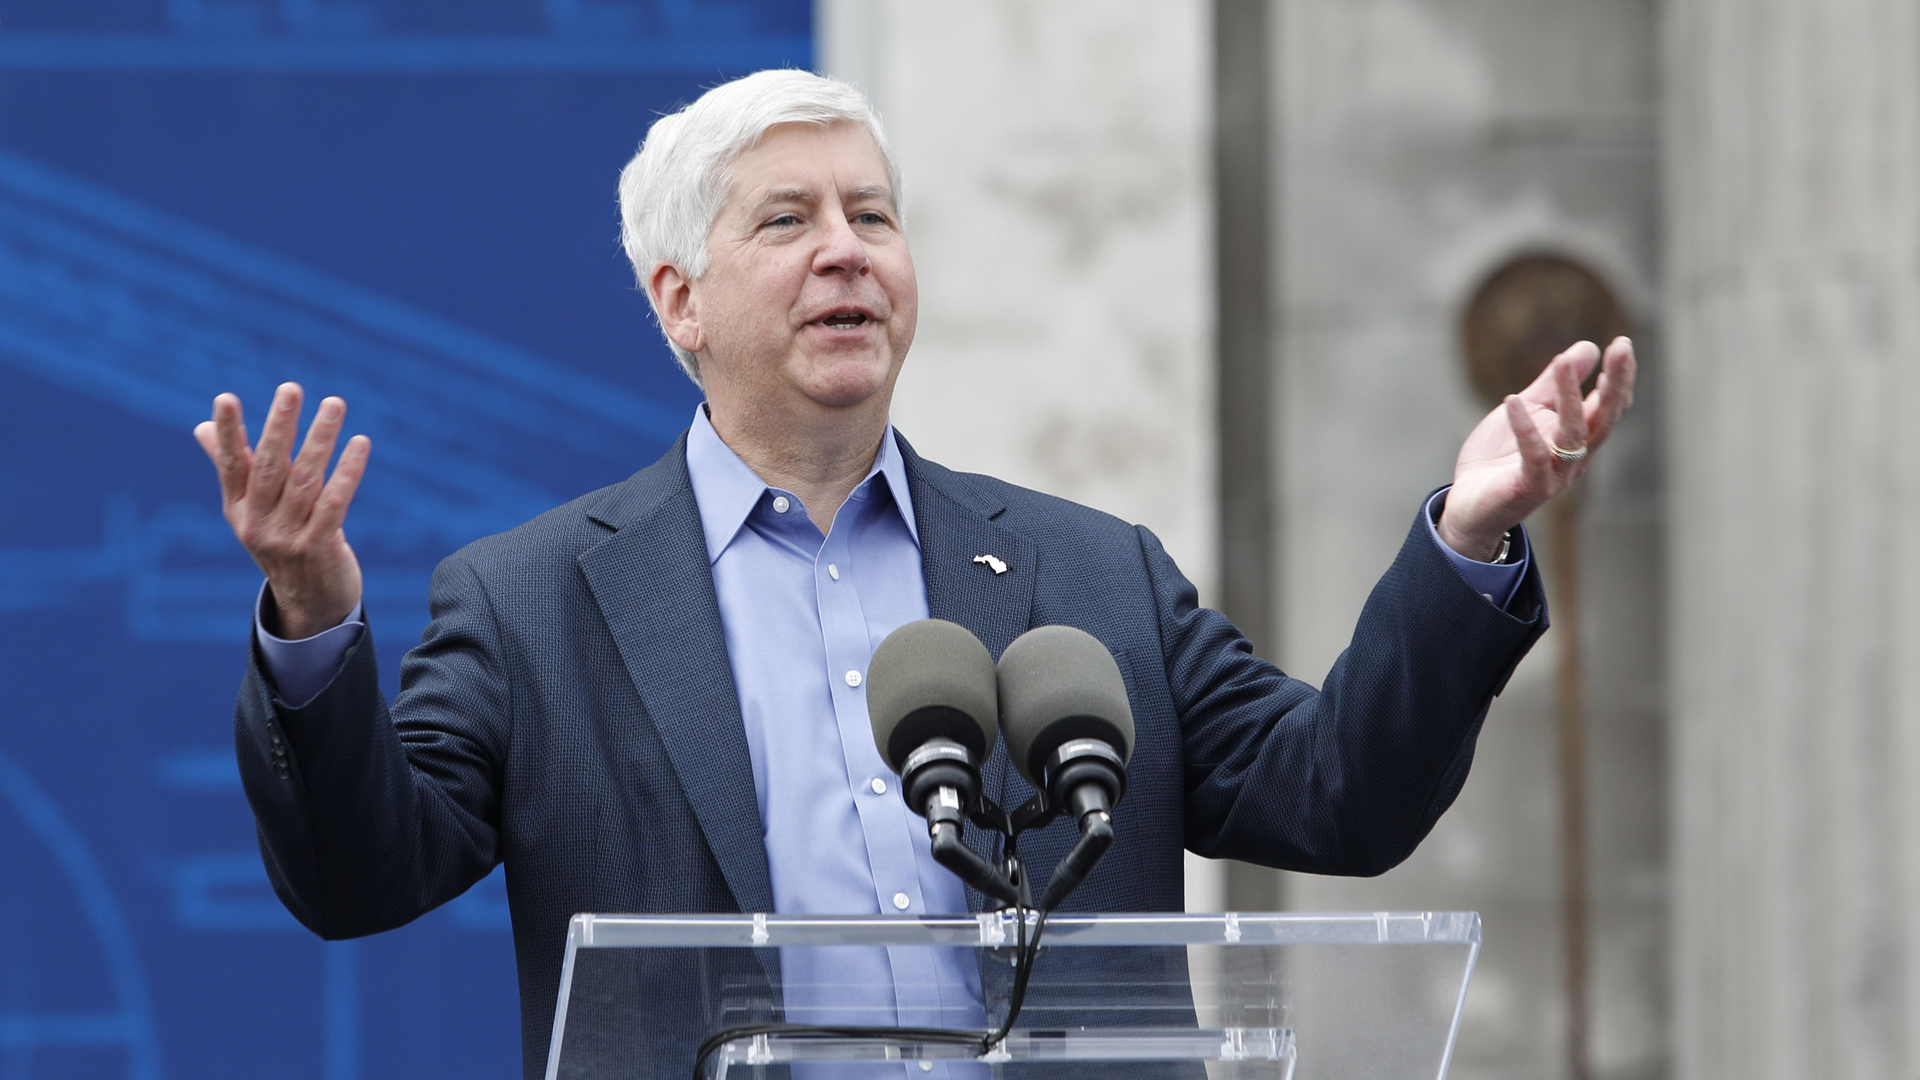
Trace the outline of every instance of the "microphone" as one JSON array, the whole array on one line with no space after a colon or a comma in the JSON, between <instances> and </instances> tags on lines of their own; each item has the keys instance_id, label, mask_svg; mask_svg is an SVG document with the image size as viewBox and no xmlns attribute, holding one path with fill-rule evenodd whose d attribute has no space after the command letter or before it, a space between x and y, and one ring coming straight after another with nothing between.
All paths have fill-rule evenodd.
<instances>
[{"instance_id":1,"label":"microphone","mask_svg":"<svg viewBox=\"0 0 1920 1080\"><path fill-rule=\"evenodd\" d=\"M902 778L902 794L910 808L927 819L934 858L978 890L1013 906L1020 902L1019 893L1001 872L961 842L964 823L980 803L980 769L998 736L998 689L993 659L984 645L967 629L947 620L927 619L906 624L889 635L874 652L864 684L876 747L885 764Z\"/></svg>"},{"instance_id":2,"label":"microphone","mask_svg":"<svg viewBox=\"0 0 1920 1080\"><path fill-rule=\"evenodd\" d=\"M1003 653L996 672L1001 716L1009 752L1016 770L1054 806L1069 811L1080 826L1080 839L1055 870L1039 906L1049 911L1077 888L1114 841L1110 812L1125 794L1125 768L1133 747L1134 725L1124 679L1111 653L1096 637L1070 626L1049 626L1033 629L1017 638Z\"/></svg>"}]
</instances>

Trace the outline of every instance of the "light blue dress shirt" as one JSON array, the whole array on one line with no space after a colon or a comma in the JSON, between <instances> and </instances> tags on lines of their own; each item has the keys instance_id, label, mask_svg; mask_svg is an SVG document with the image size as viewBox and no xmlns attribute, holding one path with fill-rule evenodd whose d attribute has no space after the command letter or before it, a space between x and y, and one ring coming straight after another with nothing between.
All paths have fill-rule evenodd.
<instances>
[{"instance_id":1,"label":"light blue dress shirt","mask_svg":"<svg viewBox=\"0 0 1920 1080\"><path fill-rule=\"evenodd\" d=\"M889 426L871 471L838 511L824 538L793 493L769 487L718 437L701 408L687 438L688 469L706 540L727 648L744 720L776 911L783 913L852 914L965 914L964 886L932 858L925 822L909 810L874 744L862 684L874 648L899 625L928 617L928 600L904 464ZM827 1024L977 1027L984 1023L978 966L970 950L909 948L782 950L788 1020Z\"/></svg>"}]
</instances>

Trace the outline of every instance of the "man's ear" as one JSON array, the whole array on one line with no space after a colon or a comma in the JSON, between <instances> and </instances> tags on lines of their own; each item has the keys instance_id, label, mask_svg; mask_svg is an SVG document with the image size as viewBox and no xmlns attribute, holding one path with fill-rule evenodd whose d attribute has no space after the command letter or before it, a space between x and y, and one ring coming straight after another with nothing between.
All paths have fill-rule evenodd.
<instances>
[{"instance_id":1,"label":"man's ear","mask_svg":"<svg viewBox=\"0 0 1920 1080\"><path fill-rule=\"evenodd\" d=\"M676 266L663 262L654 265L648 278L647 286L663 331L674 344L691 353L698 354L705 349L705 336L700 324L689 279Z\"/></svg>"}]
</instances>

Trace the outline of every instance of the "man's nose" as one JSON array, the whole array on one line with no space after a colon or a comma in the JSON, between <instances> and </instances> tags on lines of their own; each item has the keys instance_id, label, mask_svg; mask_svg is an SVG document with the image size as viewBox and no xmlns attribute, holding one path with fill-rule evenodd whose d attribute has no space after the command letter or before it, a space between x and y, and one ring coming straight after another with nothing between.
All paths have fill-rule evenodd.
<instances>
[{"instance_id":1,"label":"man's nose","mask_svg":"<svg viewBox=\"0 0 1920 1080\"><path fill-rule=\"evenodd\" d=\"M870 261L866 246L859 236L840 213L825 215L819 246L816 252L813 269L817 275L838 272L857 276L869 273Z\"/></svg>"}]
</instances>

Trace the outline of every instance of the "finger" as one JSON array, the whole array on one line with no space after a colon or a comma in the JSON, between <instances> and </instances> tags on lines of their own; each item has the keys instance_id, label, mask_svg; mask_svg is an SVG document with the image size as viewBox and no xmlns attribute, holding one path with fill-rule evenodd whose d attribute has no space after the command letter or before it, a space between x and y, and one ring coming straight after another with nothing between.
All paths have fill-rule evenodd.
<instances>
[{"instance_id":1,"label":"finger","mask_svg":"<svg viewBox=\"0 0 1920 1080\"><path fill-rule=\"evenodd\" d=\"M1576 351L1577 347L1568 351L1555 361L1556 377L1554 411L1557 417L1556 444L1565 450L1575 450L1586 445L1587 429L1580 396L1580 384L1591 364L1581 363L1586 359L1585 350ZM1589 343L1583 343L1596 354L1598 350Z\"/></svg>"},{"instance_id":2,"label":"finger","mask_svg":"<svg viewBox=\"0 0 1920 1080\"><path fill-rule=\"evenodd\" d=\"M244 421L242 406L238 397L231 393L222 393L214 399L213 420L218 446L224 459L250 458L251 453Z\"/></svg>"},{"instance_id":3,"label":"finger","mask_svg":"<svg viewBox=\"0 0 1920 1080\"><path fill-rule=\"evenodd\" d=\"M193 430L193 437L216 467L220 465L220 453L215 423L209 420L200 422Z\"/></svg>"},{"instance_id":4,"label":"finger","mask_svg":"<svg viewBox=\"0 0 1920 1080\"><path fill-rule=\"evenodd\" d=\"M1582 384L1591 376L1602 361L1603 353L1599 346L1592 341L1582 340L1567 349L1562 355L1569 357L1571 362L1576 365L1576 384Z\"/></svg>"},{"instance_id":5,"label":"finger","mask_svg":"<svg viewBox=\"0 0 1920 1080\"><path fill-rule=\"evenodd\" d=\"M346 412L345 401L337 396L323 399L309 428L301 450L294 460L279 502L278 511L283 521L296 528L304 524L312 512L314 499L321 489Z\"/></svg>"},{"instance_id":6,"label":"finger","mask_svg":"<svg viewBox=\"0 0 1920 1080\"><path fill-rule=\"evenodd\" d=\"M332 474L322 490L307 524L309 532L314 535L326 535L342 526L347 510L363 476L370 455L371 441L366 435L356 435L348 441Z\"/></svg>"},{"instance_id":7,"label":"finger","mask_svg":"<svg viewBox=\"0 0 1920 1080\"><path fill-rule=\"evenodd\" d=\"M213 405L213 419L196 427L195 436L215 464L225 503L229 505L243 497L249 480L252 453L248 445L241 403L236 394L222 393L215 398Z\"/></svg>"},{"instance_id":8,"label":"finger","mask_svg":"<svg viewBox=\"0 0 1920 1080\"><path fill-rule=\"evenodd\" d=\"M1631 340L1623 336L1615 339L1607 348L1598 387L1588 396L1583 408L1589 424L1589 446L1596 446L1604 442L1614 425L1632 403L1634 387L1637 375L1637 361Z\"/></svg>"},{"instance_id":9,"label":"finger","mask_svg":"<svg viewBox=\"0 0 1920 1080\"><path fill-rule=\"evenodd\" d=\"M1553 494L1553 457L1526 404L1520 396L1510 395L1505 399L1506 414L1522 459L1522 475L1527 487L1543 501Z\"/></svg>"},{"instance_id":10,"label":"finger","mask_svg":"<svg viewBox=\"0 0 1920 1080\"><path fill-rule=\"evenodd\" d=\"M215 421L207 420L196 425L192 432L194 439L215 467L217 476L222 486L223 497L226 491L226 479Z\"/></svg>"},{"instance_id":11,"label":"finger","mask_svg":"<svg viewBox=\"0 0 1920 1080\"><path fill-rule=\"evenodd\" d=\"M246 496L263 508L271 508L277 503L291 465L289 454L296 434L302 399L302 388L297 384L290 382L278 386L253 457L253 466Z\"/></svg>"},{"instance_id":12,"label":"finger","mask_svg":"<svg viewBox=\"0 0 1920 1080\"><path fill-rule=\"evenodd\" d=\"M1576 383L1583 382L1599 358L1599 349L1589 341L1579 341L1555 356L1519 395L1526 403L1555 408L1559 397L1558 369L1565 364L1573 364L1578 374Z\"/></svg>"}]
</instances>

